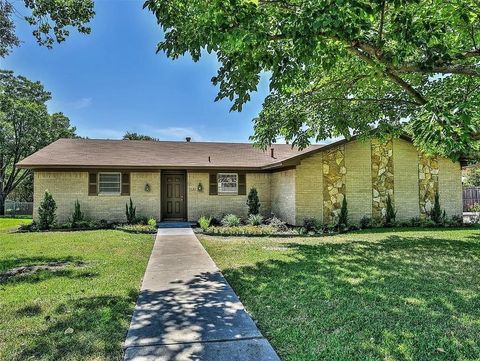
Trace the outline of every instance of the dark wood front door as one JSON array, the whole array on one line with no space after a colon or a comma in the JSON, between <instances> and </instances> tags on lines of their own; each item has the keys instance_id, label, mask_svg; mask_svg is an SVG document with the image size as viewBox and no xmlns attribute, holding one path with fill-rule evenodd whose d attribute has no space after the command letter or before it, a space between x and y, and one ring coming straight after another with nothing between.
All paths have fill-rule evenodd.
<instances>
[{"instance_id":1,"label":"dark wood front door","mask_svg":"<svg viewBox=\"0 0 480 361\"><path fill-rule=\"evenodd\" d=\"M185 172L172 172L164 171L162 174L162 219L167 220L186 220L186 205Z\"/></svg>"}]
</instances>

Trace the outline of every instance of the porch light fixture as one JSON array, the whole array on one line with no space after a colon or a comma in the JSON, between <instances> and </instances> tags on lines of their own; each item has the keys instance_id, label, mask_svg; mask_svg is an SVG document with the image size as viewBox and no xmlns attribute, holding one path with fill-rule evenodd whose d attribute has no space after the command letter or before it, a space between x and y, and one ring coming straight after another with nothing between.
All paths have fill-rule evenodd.
<instances>
[{"instance_id":1,"label":"porch light fixture","mask_svg":"<svg viewBox=\"0 0 480 361\"><path fill-rule=\"evenodd\" d=\"M145 192L150 192L151 189L149 184L147 182L144 189L145 189Z\"/></svg>"},{"instance_id":2,"label":"porch light fixture","mask_svg":"<svg viewBox=\"0 0 480 361\"><path fill-rule=\"evenodd\" d=\"M201 182L200 182L197 187L198 192L202 192L203 190L203 186Z\"/></svg>"}]
</instances>

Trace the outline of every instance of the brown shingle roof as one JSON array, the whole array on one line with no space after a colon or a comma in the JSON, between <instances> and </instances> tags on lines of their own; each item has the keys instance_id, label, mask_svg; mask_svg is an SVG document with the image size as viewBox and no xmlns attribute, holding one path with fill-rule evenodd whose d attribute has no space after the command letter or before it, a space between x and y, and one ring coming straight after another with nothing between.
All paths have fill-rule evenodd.
<instances>
[{"instance_id":1,"label":"brown shingle roof","mask_svg":"<svg viewBox=\"0 0 480 361\"><path fill-rule=\"evenodd\" d=\"M90 168L94 167L115 168L158 168L167 167L190 168L237 168L260 169L281 163L291 158L314 151L318 149L323 145L313 145L301 151L286 144L274 144L274 158L271 157L270 150L262 151L255 148L250 144L246 143L183 142L173 141L149 141L115 140L65 139L60 139L21 161L18 165L24 168L51 168L55 167L68 168Z\"/></svg>"}]
</instances>

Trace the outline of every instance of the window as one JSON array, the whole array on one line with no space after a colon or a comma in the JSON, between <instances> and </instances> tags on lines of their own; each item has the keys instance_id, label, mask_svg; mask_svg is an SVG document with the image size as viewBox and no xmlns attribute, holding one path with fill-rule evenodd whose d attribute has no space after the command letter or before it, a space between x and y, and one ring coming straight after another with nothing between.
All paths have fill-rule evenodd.
<instances>
[{"instance_id":1,"label":"window","mask_svg":"<svg viewBox=\"0 0 480 361\"><path fill-rule=\"evenodd\" d=\"M121 173L99 173L98 180L99 194L121 194Z\"/></svg>"},{"instance_id":2,"label":"window","mask_svg":"<svg viewBox=\"0 0 480 361\"><path fill-rule=\"evenodd\" d=\"M236 173L218 173L217 176L218 190L218 194L238 194L238 174Z\"/></svg>"}]
</instances>

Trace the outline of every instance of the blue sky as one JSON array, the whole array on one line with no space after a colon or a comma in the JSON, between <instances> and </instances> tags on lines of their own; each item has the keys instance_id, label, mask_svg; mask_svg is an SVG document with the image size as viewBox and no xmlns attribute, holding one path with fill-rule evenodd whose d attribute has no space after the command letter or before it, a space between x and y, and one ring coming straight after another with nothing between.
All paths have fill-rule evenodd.
<instances>
[{"instance_id":1,"label":"blue sky","mask_svg":"<svg viewBox=\"0 0 480 361\"><path fill-rule=\"evenodd\" d=\"M189 56L174 61L169 59L162 53L155 54L156 45L162 38L162 33L152 13L142 9L143 0L95 0L96 16L91 23L92 31L91 35L82 35L72 31L70 36L64 43L58 44L51 50L38 46L31 34L32 29L22 21L17 21L17 32L24 43L5 59L1 60L1 68L12 70L33 80L40 80L53 96L48 108L53 112L62 111L68 116L80 135L92 138L121 138L125 131L136 131L166 140L179 140L189 136L198 141L247 141L252 132L252 119L259 113L264 98L268 93L268 83L264 77L257 92L241 113L228 111L231 105L228 100L213 102L218 90L210 82L211 77L216 74L218 64L214 56L204 56L201 61L194 63ZM22 7L19 12L27 12Z\"/></svg>"}]
</instances>

